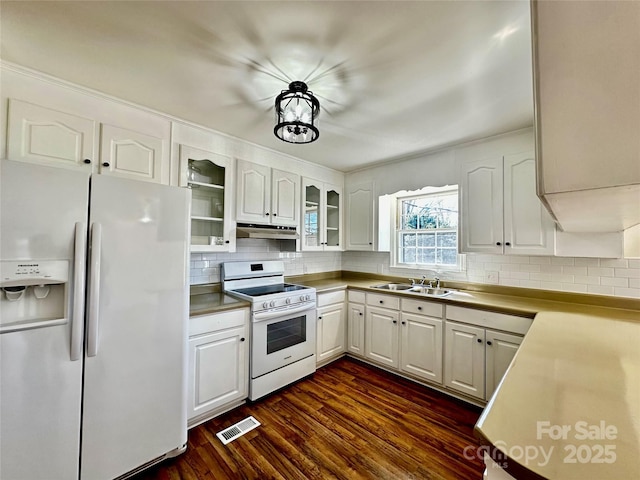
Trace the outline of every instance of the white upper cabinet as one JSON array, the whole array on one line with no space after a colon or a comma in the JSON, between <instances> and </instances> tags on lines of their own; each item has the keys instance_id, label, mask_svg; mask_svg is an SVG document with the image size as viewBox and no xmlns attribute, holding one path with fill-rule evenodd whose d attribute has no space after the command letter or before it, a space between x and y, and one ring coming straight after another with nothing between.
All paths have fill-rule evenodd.
<instances>
[{"instance_id":1,"label":"white upper cabinet","mask_svg":"<svg viewBox=\"0 0 640 480\"><path fill-rule=\"evenodd\" d=\"M235 238L232 234L233 224L232 219L232 176L234 161L231 157L180 144L179 151L180 157L179 186L192 188L191 223L191 252L235 251Z\"/></svg>"},{"instance_id":2,"label":"white upper cabinet","mask_svg":"<svg viewBox=\"0 0 640 480\"><path fill-rule=\"evenodd\" d=\"M342 250L342 187L307 178L303 178L302 185L302 205L303 213L301 239L302 250L316 250L320 251L335 250Z\"/></svg>"},{"instance_id":3,"label":"white upper cabinet","mask_svg":"<svg viewBox=\"0 0 640 480\"><path fill-rule=\"evenodd\" d=\"M349 187L346 193L347 200L346 217L346 250L374 251L374 186L372 182L362 184L356 184Z\"/></svg>"},{"instance_id":4,"label":"white upper cabinet","mask_svg":"<svg viewBox=\"0 0 640 480\"><path fill-rule=\"evenodd\" d=\"M573 232L613 232L632 227L640 222L640 1L590 2L586 1L560 2L534 0L532 4L534 77L536 108L536 126L539 193L545 200L564 231Z\"/></svg>"},{"instance_id":5,"label":"white upper cabinet","mask_svg":"<svg viewBox=\"0 0 640 480\"><path fill-rule=\"evenodd\" d=\"M300 177L296 174L275 169L243 160L237 160L237 211L236 218L238 222L251 223L267 225L298 226Z\"/></svg>"},{"instance_id":6,"label":"white upper cabinet","mask_svg":"<svg viewBox=\"0 0 640 480\"><path fill-rule=\"evenodd\" d=\"M553 255L555 228L553 221L536 195L535 186L535 160L533 154L526 153L494 157L478 161L464 162L461 167L460 208L461 217L460 228L460 251L467 253L496 253L532 255Z\"/></svg>"},{"instance_id":7,"label":"white upper cabinet","mask_svg":"<svg viewBox=\"0 0 640 480\"><path fill-rule=\"evenodd\" d=\"M101 143L99 172L103 174L128 178L157 183L162 183L162 161L163 143L162 139L129 130L108 125L102 125L101 132Z\"/></svg>"},{"instance_id":8,"label":"white upper cabinet","mask_svg":"<svg viewBox=\"0 0 640 480\"><path fill-rule=\"evenodd\" d=\"M535 184L536 173L535 168L535 159L531 152L504 156L504 174L503 178L504 196L504 252L510 254L537 255L554 255L554 244L555 224L545 207L536 195Z\"/></svg>"},{"instance_id":9,"label":"white upper cabinet","mask_svg":"<svg viewBox=\"0 0 640 480\"><path fill-rule=\"evenodd\" d=\"M10 98L8 120L8 158L15 160L73 169L157 183L169 184L169 166L168 149L164 148L169 139L162 137L162 131L158 137L127 128L102 123L97 119L86 118L80 115ZM95 117L99 117L102 112L98 110ZM73 105L69 105L69 110L73 110ZM167 119L167 133L169 123Z\"/></svg>"},{"instance_id":10,"label":"white upper cabinet","mask_svg":"<svg viewBox=\"0 0 640 480\"><path fill-rule=\"evenodd\" d=\"M470 162L463 164L459 195L460 201L460 252L471 252L502 253L503 231L503 200L502 157L495 157L480 161Z\"/></svg>"},{"instance_id":11,"label":"white upper cabinet","mask_svg":"<svg viewBox=\"0 0 640 480\"><path fill-rule=\"evenodd\" d=\"M299 222L299 203L300 177L296 174L275 169L272 169L271 176L271 223L275 225L294 226L298 226Z\"/></svg>"},{"instance_id":12,"label":"white upper cabinet","mask_svg":"<svg viewBox=\"0 0 640 480\"><path fill-rule=\"evenodd\" d=\"M8 158L17 161L22 161L83 170L91 172L97 160L97 124L95 120L82 117L13 99L9 100L8 135Z\"/></svg>"}]
</instances>

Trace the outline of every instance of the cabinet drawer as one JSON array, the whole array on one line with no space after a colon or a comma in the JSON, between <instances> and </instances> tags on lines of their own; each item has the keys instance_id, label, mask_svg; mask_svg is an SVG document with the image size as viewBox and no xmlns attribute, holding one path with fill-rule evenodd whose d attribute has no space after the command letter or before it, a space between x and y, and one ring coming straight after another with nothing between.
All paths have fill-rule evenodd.
<instances>
[{"instance_id":1,"label":"cabinet drawer","mask_svg":"<svg viewBox=\"0 0 640 480\"><path fill-rule=\"evenodd\" d=\"M400 306L400 299L397 297L389 295L383 295L379 294L367 293L366 295L367 305L375 306L392 309L399 310Z\"/></svg>"},{"instance_id":2,"label":"cabinet drawer","mask_svg":"<svg viewBox=\"0 0 640 480\"><path fill-rule=\"evenodd\" d=\"M366 302L366 293L361 291L357 291L349 290L348 292L348 296L349 302L360 303L365 304Z\"/></svg>"},{"instance_id":3,"label":"cabinet drawer","mask_svg":"<svg viewBox=\"0 0 640 480\"><path fill-rule=\"evenodd\" d=\"M426 315L439 318L442 318L443 314L443 305L439 303L430 302L418 300L410 299L402 299L401 306L403 312L420 314L421 315Z\"/></svg>"},{"instance_id":4,"label":"cabinet drawer","mask_svg":"<svg viewBox=\"0 0 640 480\"><path fill-rule=\"evenodd\" d=\"M249 308L240 308L242 309L230 310L214 314L191 317L189 320L189 337L194 336L244 325L249 315Z\"/></svg>"},{"instance_id":5,"label":"cabinet drawer","mask_svg":"<svg viewBox=\"0 0 640 480\"><path fill-rule=\"evenodd\" d=\"M483 327L496 329L509 332L517 333L522 335L526 334L532 323L532 319L518 316L454 306L447 306L446 313L447 320L454 320Z\"/></svg>"},{"instance_id":6,"label":"cabinet drawer","mask_svg":"<svg viewBox=\"0 0 640 480\"><path fill-rule=\"evenodd\" d=\"M345 293L344 289L339 291L324 293L317 294L317 307L320 307L337 303L341 303L345 301Z\"/></svg>"}]
</instances>

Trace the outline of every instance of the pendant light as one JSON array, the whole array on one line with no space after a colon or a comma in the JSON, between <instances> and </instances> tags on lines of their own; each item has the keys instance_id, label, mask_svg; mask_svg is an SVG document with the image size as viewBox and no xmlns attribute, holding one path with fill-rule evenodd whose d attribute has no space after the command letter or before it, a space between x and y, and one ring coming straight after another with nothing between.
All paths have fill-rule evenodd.
<instances>
[{"instance_id":1,"label":"pendant light","mask_svg":"<svg viewBox=\"0 0 640 480\"><path fill-rule=\"evenodd\" d=\"M319 132L316 124L320 109L319 101L308 89L306 83L299 81L294 81L289 84L288 90L284 90L277 96L275 101L276 125L274 128L274 133L277 137L285 142L299 144L310 143L316 140L319 136Z\"/></svg>"}]
</instances>

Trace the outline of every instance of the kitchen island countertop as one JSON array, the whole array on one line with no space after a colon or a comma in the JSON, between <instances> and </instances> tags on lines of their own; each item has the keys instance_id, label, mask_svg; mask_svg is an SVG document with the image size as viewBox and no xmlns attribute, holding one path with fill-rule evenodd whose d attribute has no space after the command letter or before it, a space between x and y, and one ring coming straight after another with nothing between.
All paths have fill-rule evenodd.
<instances>
[{"instance_id":1,"label":"kitchen island countertop","mask_svg":"<svg viewBox=\"0 0 640 480\"><path fill-rule=\"evenodd\" d=\"M578 314L545 312L538 314L498 388L476 424L475 431L496 463L517 479L625 479L640 478L640 322Z\"/></svg>"}]
</instances>

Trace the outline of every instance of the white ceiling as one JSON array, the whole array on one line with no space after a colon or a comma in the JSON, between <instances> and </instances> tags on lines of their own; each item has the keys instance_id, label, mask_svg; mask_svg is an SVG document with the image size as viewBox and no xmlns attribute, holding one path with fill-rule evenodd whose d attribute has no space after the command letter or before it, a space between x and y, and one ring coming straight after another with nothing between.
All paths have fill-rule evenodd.
<instances>
[{"instance_id":1,"label":"white ceiling","mask_svg":"<svg viewBox=\"0 0 640 480\"><path fill-rule=\"evenodd\" d=\"M0 1L2 59L50 74L303 159L343 171L528 126L533 122L529 1L261 1L182 1L46 2ZM314 144L290 145L274 137L273 99L292 80L305 80L321 102L320 137Z\"/></svg>"}]
</instances>

